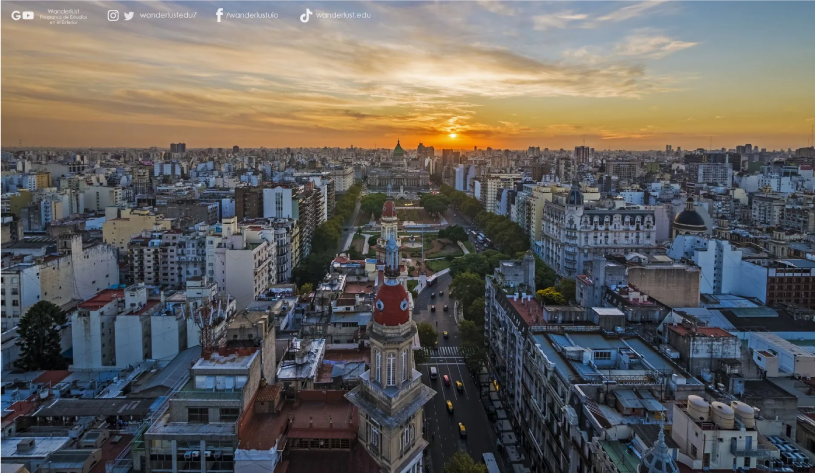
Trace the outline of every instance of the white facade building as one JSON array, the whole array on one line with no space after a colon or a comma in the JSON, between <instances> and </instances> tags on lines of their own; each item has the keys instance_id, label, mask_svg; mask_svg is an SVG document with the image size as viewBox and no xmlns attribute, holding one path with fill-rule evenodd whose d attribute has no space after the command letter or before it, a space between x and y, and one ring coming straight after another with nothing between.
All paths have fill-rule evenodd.
<instances>
[{"instance_id":1,"label":"white facade building","mask_svg":"<svg viewBox=\"0 0 815 473\"><path fill-rule=\"evenodd\" d=\"M568 277L583 273L584 262L593 259L595 255L622 254L634 252L646 255L654 254L659 248L656 243L656 229L653 209L641 208L596 209L584 208L584 198L578 183L574 183L568 195L554 195L552 201L545 203L543 213L542 240L535 242L534 249L540 258L560 275Z\"/></svg>"}]
</instances>

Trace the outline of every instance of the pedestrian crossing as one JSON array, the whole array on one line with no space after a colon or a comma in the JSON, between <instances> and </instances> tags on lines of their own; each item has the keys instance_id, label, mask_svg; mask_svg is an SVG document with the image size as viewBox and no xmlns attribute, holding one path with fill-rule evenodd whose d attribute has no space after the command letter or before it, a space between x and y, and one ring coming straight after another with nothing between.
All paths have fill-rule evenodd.
<instances>
[{"instance_id":1,"label":"pedestrian crossing","mask_svg":"<svg viewBox=\"0 0 815 473\"><path fill-rule=\"evenodd\" d=\"M467 355L466 350L461 349L457 346L440 346L442 347L428 348L423 348L421 349L427 357L466 357Z\"/></svg>"}]
</instances>

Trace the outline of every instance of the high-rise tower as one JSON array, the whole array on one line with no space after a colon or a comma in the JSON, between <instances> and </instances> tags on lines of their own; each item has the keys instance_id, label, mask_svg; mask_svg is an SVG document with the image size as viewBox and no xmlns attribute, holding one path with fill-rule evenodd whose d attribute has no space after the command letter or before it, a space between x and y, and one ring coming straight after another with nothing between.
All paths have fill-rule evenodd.
<instances>
[{"instance_id":1,"label":"high-rise tower","mask_svg":"<svg viewBox=\"0 0 815 473\"><path fill-rule=\"evenodd\" d=\"M421 373L415 369L412 348L417 328L411 317L406 289L399 281L399 255L395 235L391 234L386 245L385 280L377 292L373 319L369 324L371 369L361 375L361 384L346 395L347 399L359 409L359 422L358 441L386 473L419 473L423 471L423 451L428 443L422 436L423 416L423 406L435 395L435 391L422 383Z\"/></svg>"}]
</instances>

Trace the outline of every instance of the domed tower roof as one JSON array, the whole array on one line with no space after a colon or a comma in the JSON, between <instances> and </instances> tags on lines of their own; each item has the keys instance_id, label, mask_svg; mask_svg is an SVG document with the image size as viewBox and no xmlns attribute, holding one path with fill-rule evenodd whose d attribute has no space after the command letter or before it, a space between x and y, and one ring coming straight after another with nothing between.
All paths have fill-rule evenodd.
<instances>
[{"instance_id":1,"label":"domed tower roof","mask_svg":"<svg viewBox=\"0 0 815 473\"><path fill-rule=\"evenodd\" d=\"M400 141L398 140L393 152L393 157L403 157L405 153L402 147L401 146Z\"/></svg>"},{"instance_id":2,"label":"domed tower roof","mask_svg":"<svg viewBox=\"0 0 815 473\"><path fill-rule=\"evenodd\" d=\"M644 452L638 469L638 473L679 473L679 469L676 463L670 454L669 450L665 441L664 429L660 425L660 430L658 438L653 447Z\"/></svg>"},{"instance_id":3,"label":"domed tower roof","mask_svg":"<svg viewBox=\"0 0 815 473\"><path fill-rule=\"evenodd\" d=\"M686 208L675 216L674 221L674 225L688 230L705 231L706 227L704 220L700 214L695 210L693 198L689 197L686 202Z\"/></svg>"},{"instance_id":4,"label":"domed tower roof","mask_svg":"<svg viewBox=\"0 0 815 473\"><path fill-rule=\"evenodd\" d=\"M383 206L382 217L387 217L389 218L396 217L396 211L394 202L390 201L386 201Z\"/></svg>"},{"instance_id":5,"label":"domed tower roof","mask_svg":"<svg viewBox=\"0 0 815 473\"><path fill-rule=\"evenodd\" d=\"M380 325L391 326L397 326L410 322L410 317L407 291L399 281L398 247L395 238L392 234L386 245L386 257L385 280L379 289L375 298L374 313L374 321Z\"/></svg>"},{"instance_id":6,"label":"domed tower roof","mask_svg":"<svg viewBox=\"0 0 815 473\"><path fill-rule=\"evenodd\" d=\"M581 191L579 181L575 179L575 180L572 184L571 189L567 197L566 204L569 205L573 205L582 206L584 203L584 197Z\"/></svg>"}]
</instances>

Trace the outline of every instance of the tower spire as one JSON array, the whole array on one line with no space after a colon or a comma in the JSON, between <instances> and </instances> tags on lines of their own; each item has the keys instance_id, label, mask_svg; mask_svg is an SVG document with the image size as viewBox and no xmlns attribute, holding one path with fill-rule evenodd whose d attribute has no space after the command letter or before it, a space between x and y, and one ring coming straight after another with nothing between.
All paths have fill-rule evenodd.
<instances>
[{"instance_id":1,"label":"tower spire","mask_svg":"<svg viewBox=\"0 0 815 473\"><path fill-rule=\"evenodd\" d=\"M394 233L390 233L388 241L386 245L385 276L389 278L397 278L399 275L399 263L398 252L399 250Z\"/></svg>"}]
</instances>

